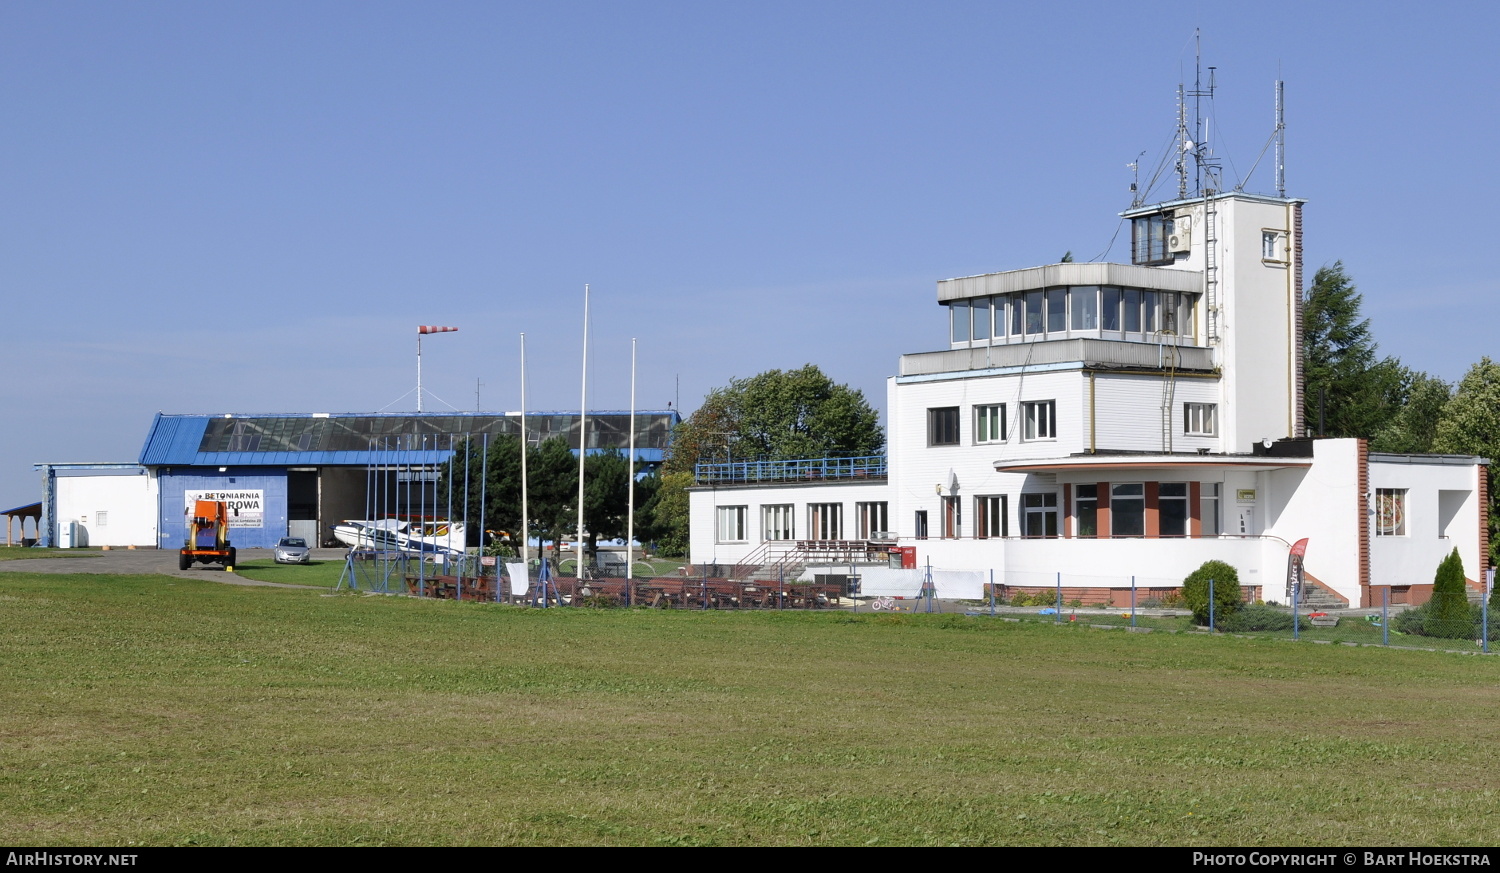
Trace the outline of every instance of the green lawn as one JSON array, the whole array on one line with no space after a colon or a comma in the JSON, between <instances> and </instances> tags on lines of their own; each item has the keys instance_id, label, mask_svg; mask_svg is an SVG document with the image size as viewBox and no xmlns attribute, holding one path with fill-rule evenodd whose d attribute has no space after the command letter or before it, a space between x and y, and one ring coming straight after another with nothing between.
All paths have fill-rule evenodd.
<instances>
[{"instance_id":1,"label":"green lawn","mask_svg":"<svg viewBox=\"0 0 1500 873\"><path fill-rule=\"evenodd\" d=\"M261 581L332 588L336 587L346 564L339 560L313 561L308 564L277 564L270 558L239 561L234 569L236 573L250 579Z\"/></svg>"},{"instance_id":2,"label":"green lawn","mask_svg":"<svg viewBox=\"0 0 1500 873\"><path fill-rule=\"evenodd\" d=\"M63 557L79 557L99 556L103 553L99 550L77 549L58 549L7 547L0 547L0 561Z\"/></svg>"},{"instance_id":3,"label":"green lawn","mask_svg":"<svg viewBox=\"0 0 1500 873\"><path fill-rule=\"evenodd\" d=\"M238 586L163 577L2 575L0 590L0 839L11 844L893 844L1492 845L1500 758L1500 660L1437 653L1186 634L1140 634L957 616L551 610Z\"/></svg>"},{"instance_id":4,"label":"green lawn","mask_svg":"<svg viewBox=\"0 0 1500 873\"><path fill-rule=\"evenodd\" d=\"M1308 642L1420 648L1469 653L1482 650L1475 641L1408 635L1392 631L1387 644L1378 624L1373 623L1361 615L1341 617L1335 627L1304 627L1294 636L1293 630L1270 631L1258 630L1229 635L1290 641L1297 639ZM1086 609L1072 610L1064 608L1060 623L1074 623L1092 627L1124 628L1132 625L1129 612L1099 613ZM1162 617L1137 615L1134 626L1154 632L1208 633L1189 616ZM1001 613L996 617L1046 624L1059 623L1055 616L1038 614L1036 609L1028 608L1025 613ZM971 610L984 613L988 607L977 603ZM1491 649L1500 652L1500 643L1491 641Z\"/></svg>"}]
</instances>

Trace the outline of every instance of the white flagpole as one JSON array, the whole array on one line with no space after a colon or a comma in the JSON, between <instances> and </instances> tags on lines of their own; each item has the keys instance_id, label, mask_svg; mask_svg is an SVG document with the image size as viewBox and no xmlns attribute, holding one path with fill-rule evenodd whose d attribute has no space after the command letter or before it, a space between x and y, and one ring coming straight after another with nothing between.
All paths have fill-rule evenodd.
<instances>
[{"instance_id":1,"label":"white flagpole","mask_svg":"<svg viewBox=\"0 0 1500 873\"><path fill-rule=\"evenodd\" d=\"M421 356L421 333L419 328L417 339L417 413L422 412L422 379Z\"/></svg>"},{"instance_id":2,"label":"white flagpole","mask_svg":"<svg viewBox=\"0 0 1500 873\"><path fill-rule=\"evenodd\" d=\"M636 338L630 337L630 464L625 482L628 498L628 509L625 513L625 580L633 579L634 574L630 571L636 561L636 484Z\"/></svg>"},{"instance_id":3,"label":"white flagpole","mask_svg":"<svg viewBox=\"0 0 1500 873\"><path fill-rule=\"evenodd\" d=\"M525 335L523 331L520 335L521 367L521 408L520 423L521 439L522 507L522 524L521 555L523 563L529 564L529 517L527 459L528 447L526 419L526 366Z\"/></svg>"},{"instance_id":4,"label":"white flagpole","mask_svg":"<svg viewBox=\"0 0 1500 873\"><path fill-rule=\"evenodd\" d=\"M587 441L587 383L589 296L589 284L585 288L583 337L582 380L580 411L578 499L578 517L575 550L577 558L576 577L583 578L584 534L584 477Z\"/></svg>"},{"instance_id":5,"label":"white flagpole","mask_svg":"<svg viewBox=\"0 0 1500 873\"><path fill-rule=\"evenodd\" d=\"M631 391L629 428L628 475L627 483L628 503L626 547L627 551L627 569L626 576L627 582L633 578L633 521L634 515L635 451L636 365L636 338L632 338L631 371Z\"/></svg>"}]
</instances>

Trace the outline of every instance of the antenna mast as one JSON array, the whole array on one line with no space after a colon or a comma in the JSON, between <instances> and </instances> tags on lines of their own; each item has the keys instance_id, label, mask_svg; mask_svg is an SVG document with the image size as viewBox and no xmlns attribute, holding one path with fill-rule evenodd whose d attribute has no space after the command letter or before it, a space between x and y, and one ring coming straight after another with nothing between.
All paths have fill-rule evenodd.
<instances>
[{"instance_id":1,"label":"antenna mast","mask_svg":"<svg viewBox=\"0 0 1500 873\"><path fill-rule=\"evenodd\" d=\"M1285 198L1286 194L1285 181L1285 134L1284 111L1284 80L1277 80L1275 84L1275 182L1279 198Z\"/></svg>"},{"instance_id":2,"label":"antenna mast","mask_svg":"<svg viewBox=\"0 0 1500 873\"><path fill-rule=\"evenodd\" d=\"M1188 190L1186 164L1186 155L1193 145L1187 136L1185 94L1183 85L1179 82L1178 93L1177 132L1176 136L1177 152L1175 168L1178 176L1178 200L1187 199Z\"/></svg>"}]
</instances>

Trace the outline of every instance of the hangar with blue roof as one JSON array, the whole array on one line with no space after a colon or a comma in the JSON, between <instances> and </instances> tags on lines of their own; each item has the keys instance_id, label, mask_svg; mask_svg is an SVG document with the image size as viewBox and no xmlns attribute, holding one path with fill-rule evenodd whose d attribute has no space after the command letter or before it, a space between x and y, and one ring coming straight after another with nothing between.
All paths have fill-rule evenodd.
<instances>
[{"instance_id":1,"label":"hangar with blue roof","mask_svg":"<svg viewBox=\"0 0 1500 873\"><path fill-rule=\"evenodd\" d=\"M402 516L433 515L432 491L409 483L435 482L438 471L470 437L478 442L522 434L521 413L407 413L199 414L156 414L136 464L54 463L36 465L43 478L42 520L38 531L42 545L151 546L174 548L185 539L184 510L190 500L208 498L229 501L233 516L231 537L238 548L271 547L283 536L301 536L312 542L327 542L332 524L365 517L375 489L403 496L391 511ZM532 446L555 437L565 438L573 451L597 452L629 449L631 413L618 411L588 412L586 440L580 438L582 415L568 412L526 412L526 442ZM678 416L675 410L635 411L635 458L649 469L662 463Z\"/></svg>"}]
</instances>

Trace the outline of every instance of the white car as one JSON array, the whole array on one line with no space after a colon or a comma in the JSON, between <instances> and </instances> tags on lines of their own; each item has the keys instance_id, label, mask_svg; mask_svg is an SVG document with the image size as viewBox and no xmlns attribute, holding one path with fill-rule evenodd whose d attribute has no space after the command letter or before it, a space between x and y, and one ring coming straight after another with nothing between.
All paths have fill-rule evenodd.
<instances>
[{"instance_id":1,"label":"white car","mask_svg":"<svg viewBox=\"0 0 1500 873\"><path fill-rule=\"evenodd\" d=\"M298 563L306 564L310 563L310 550L304 538L286 537L280 540L274 550L274 562L279 564Z\"/></svg>"}]
</instances>

